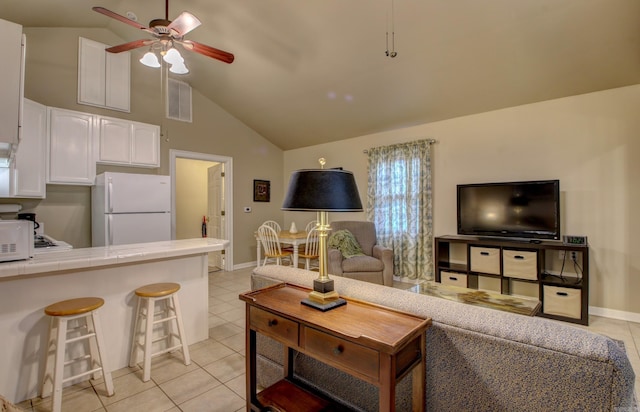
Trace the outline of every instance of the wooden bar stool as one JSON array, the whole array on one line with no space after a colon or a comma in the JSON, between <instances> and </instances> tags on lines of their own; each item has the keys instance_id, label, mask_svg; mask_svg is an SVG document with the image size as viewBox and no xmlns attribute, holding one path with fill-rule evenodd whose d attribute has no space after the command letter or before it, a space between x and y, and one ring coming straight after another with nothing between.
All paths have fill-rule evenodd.
<instances>
[{"instance_id":1,"label":"wooden bar stool","mask_svg":"<svg viewBox=\"0 0 640 412\"><path fill-rule=\"evenodd\" d=\"M104 380L108 397L112 396L114 391L111 373L106 360L105 352L106 348L97 311L104 303L103 299L95 297L84 297L57 302L46 307L43 312L51 318L44 375L41 394L43 398L49 395L53 390L52 403L52 411L57 412L61 410L63 384L72 380L92 374L94 379L98 379L101 371ZM68 344L79 342L88 340L89 348L89 353L76 358L71 358L73 351L69 351L69 360L64 361ZM88 368L82 372L64 378L64 367L83 361L88 361ZM50 373L51 365L50 358L52 346L55 346L53 369L53 374ZM71 370L75 370L72 365Z\"/></svg>"},{"instance_id":2,"label":"wooden bar stool","mask_svg":"<svg viewBox=\"0 0 640 412\"><path fill-rule=\"evenodd\" d=\"M150 380L151 357L174 351L181 348L183 353L185 366L191 364L177 293L181 286L176 283L157 283L143 286L135 290L138 299L129 366L134 367L137 361L137 349L141 347L143 354L143 382ZM163 331L163 335L154 339L153 337L154 325L163 324L164 322L170 331ZM153 352L152 347L153 343L166 341L165 347ZM164 303L156 313L156 302ZM177 335L175 332L171 321L175 321L177 328ZM179 344L173 344L175 340L179 340ZM141 331L141 324L145 325ZM139 342L142 336L143 341Z\"/></svg>"}]
</instances>

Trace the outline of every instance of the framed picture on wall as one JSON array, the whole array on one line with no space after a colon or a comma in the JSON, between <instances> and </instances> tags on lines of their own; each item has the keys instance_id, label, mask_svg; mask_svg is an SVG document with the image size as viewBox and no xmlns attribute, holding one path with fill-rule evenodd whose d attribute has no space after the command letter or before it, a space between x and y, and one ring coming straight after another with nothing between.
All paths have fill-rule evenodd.
<instances>
[{"instance_id":1,"label":"framed picture on wall","mask_svg":"<svg viewBox=\"0 0 640 412\"><path fill-rule=\"evenodd\" d=\"M270 181L264 180L254 180L254 185L253 198L254 202L270 202Z\"/></svg>"}]
</instances>

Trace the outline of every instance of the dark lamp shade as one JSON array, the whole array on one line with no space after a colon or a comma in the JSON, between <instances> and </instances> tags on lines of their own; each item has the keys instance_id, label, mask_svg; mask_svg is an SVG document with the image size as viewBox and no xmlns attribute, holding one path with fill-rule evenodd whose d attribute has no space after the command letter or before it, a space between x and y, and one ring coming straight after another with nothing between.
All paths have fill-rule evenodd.
<instances>
[{"instance_id":1,"label":"dark lamp shade","mask_svg":"<svg viewBox=\"0 0 640 412\"><path fill-rule=\"evenodd\" d=\"M281 210L298 211L362 211L362 205L354 177L351 172L337 169L307 169L292 172L287 193Z\"/></svg>"}]
</instances>

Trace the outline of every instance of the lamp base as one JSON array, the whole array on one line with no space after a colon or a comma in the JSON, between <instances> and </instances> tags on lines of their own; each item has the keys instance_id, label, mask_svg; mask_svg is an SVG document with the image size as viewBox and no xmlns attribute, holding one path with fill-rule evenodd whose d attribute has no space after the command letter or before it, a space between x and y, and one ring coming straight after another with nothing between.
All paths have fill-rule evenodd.
<instances>
[{"instance_id":1,"label":"lamp base","mask_svg":"<svg viewBox=\"0 0 640 412\"><path fill-rule=\"evenodd\" d=\"M339 297L338 293L334 289L334 284L333 280L326 278L328 279L314 279L314 290L309 293L309 297L301 302L303 304L322 311L326 311L346 304L345 300Z\"/></svg>"},{"instance_id":2,"label":"lamp base","mask_svg":"<svg viewBox=\"0 0 640 412\"><path fill-rule=\"evenodd\" d=\"M335 300L329 301L326 303L322 304L308 298L301 301L302 304L324 312L344 305L347 303L345 299L339 298Z\"/></svg>"}]
</instances>

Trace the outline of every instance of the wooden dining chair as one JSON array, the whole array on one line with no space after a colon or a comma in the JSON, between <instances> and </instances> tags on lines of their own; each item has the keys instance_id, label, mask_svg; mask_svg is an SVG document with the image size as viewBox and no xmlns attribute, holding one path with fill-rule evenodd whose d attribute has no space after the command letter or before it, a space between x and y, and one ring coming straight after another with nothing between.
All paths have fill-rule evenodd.
<instances>
[{"instance_id":1,"label":"wooden dining chair","mask_svg":"<svg viewBox=\"0 0 640 412\"><path fill-rule=\"evenodd\" d=\"M279 223L275 221L271 220L270 220L263 222L263 224L261 225L265 225L270 227L275 230L276 234L280 232L281 231L281 227Z\"/></svg>"},{"instance_id":2,"label":"wooden dining chair","mask_svg":"<svg viewBox=\"0 0 640 412\"><path fill-rule=\"evenodd\" d=\"M258 235L264 251L264 258L262 266L266 265L270 261L275 261L275 264L282 265L282 259L285 258L289 259L290 264L292 264L291 251L281 249L278 234L271 226L263 224L258 229Z\"/></svg>"},{"instance_id":3,"label":"wooden dining chair","mask_svg":"<svg viewBox=\"0 0 640 412\"><path fill-rule=\"evenodd\" d=\"M304 251L299 253L299 257L305 259L305 269L308 270L319 269L319 246L318 231L315 226L307 231L307 235L306 242L304 246Z\"/></svg>"},{"instance_id":4,"label":"wooden dining chair","mask_svg":"<svg viewBox=\"0 0 640 412\"><path fill-rule=\"evenodd\" d=\"M317 220L313 220L308 223L307 224L305 230L308 233L310 233L311 229L315 228L317 224Z\"/></svg>"}]
</instances>

